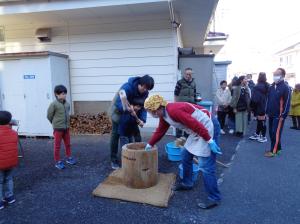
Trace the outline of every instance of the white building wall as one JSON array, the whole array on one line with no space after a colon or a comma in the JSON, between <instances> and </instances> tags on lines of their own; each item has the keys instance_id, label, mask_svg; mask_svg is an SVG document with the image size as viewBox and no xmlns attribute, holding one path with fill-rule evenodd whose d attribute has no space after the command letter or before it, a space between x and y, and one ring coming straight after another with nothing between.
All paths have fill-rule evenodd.
<instances>
[{"instance_id":1,"label":"white building wall","mask_svg":"<svg viewBox=\"0 0 300 224\"><path fill-rule=\"evenodd\" d=\"M101 20L89 19L82 19L66 24L53 24L49 23L39 24L17 24L7 25L3 24L5 28L5 52L52 51L69 55L70 59L70 75L72 98L73 101L111 101L115 93L118 89L129 77L137 75L148 74L152 76L155 80L155 87L151 94L158 93L164 96L167 100L172 101L175 84L177 79L176 75L177 67L177 39L176 34L171 27L168 16L151 16L135 18L117 18ZM48 27L52 28L52 41L48 43L40 43L35 37L35 33L36 29L42 27Z\"/></svg>"}]
</instances>

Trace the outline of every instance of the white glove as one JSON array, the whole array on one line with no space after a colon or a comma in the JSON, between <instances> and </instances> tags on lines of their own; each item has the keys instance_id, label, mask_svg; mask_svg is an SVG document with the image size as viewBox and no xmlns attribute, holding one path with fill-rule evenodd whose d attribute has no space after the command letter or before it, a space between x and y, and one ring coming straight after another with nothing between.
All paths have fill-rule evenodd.
<instances>
[{"instance_id":1,"label":"white glove","mask_svg":"<svg viewBox=\"0 0 300 224\"><path fill-rule=\"evenodd\" d=\"M153 147L149 144L148 143L145 147L145 151L150 151L152 148Z\"/></svg>"}]
</instances>

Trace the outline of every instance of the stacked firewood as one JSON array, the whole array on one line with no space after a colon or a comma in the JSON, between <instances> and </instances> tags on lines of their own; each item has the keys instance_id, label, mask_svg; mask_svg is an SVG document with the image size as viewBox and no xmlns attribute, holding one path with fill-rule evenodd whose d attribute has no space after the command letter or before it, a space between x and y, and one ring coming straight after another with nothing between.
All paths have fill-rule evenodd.
<instances>
[{"instance_id":1,"label":"stacked firewood","mask_svg":"<svg viewBox=\"0 0 300 224\"><path fill-rule=\"evenodd\" d=\"M96 115L86 114L87 113L83 114L71 115L70 126L71 132L74 134L101 134L110 133L111 129L111 123L107 114L105 113L100 113Z\"/></svg>"}]
</instances>

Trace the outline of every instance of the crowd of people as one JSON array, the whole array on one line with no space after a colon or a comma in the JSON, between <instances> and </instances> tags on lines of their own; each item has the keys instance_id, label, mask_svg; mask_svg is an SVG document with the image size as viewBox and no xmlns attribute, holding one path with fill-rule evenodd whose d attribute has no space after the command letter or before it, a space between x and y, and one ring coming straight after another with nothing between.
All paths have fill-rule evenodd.
<instances>
[{"instance_id":1,"label":"crowd of people","mask_svg":"<svg viewBox=\"0 0 300 224\"><path fill-rule=\"evenodd\" d=\"M286 71L282 68L278 68L273 74L272 84L268 84L266 73L262 72L259 73L257 83L255 84L252 79L252 75L248 74L247 76L234 77L228 86L225 80L220 83L220 87L216 93L217 114L221 127L221 134L225 134L225 126L226 116L229 132L231 134L235 134L242 138L245 134L252 115L256 121L256 132L248 138L263 143L268 142L266 134L268 127L271 144L270 150L265 153L265 157L273 157L277 155L281 152L281 136L285 120L289 114L292 119L293 125L290 129L300 130L299 126L300 120L300 84L296 84L295 88L290 87L288 83L285 80ZM235 128L233 129L232 123L234 123Z\"/></svg>"},{"instance_id":2,"label":"crowd of people","mask_svg":"<svg viewBox=\"0 0 300 224\"><path fill-rule=\"evenodd\" d=\"M192 76L193 72L192 68L186 68L182 78L177 82L174 92L174 102L166 102L162 96L158 95L149 96L149 92L154 88L154 79L149 75L129 78L128 82L124 83L116 93L111 105L109 116L112 122L112 128L110 142L111 165L112 169L118 169L121 165L118 155L119 147L132 142L142 142L140 127L143 127L147 120L147 112L153 117L159 119L159 125L145 147L145 150L150 150L165 134L170 126L176 127L176 137L186 136L186 141L183 147L182 156L183 178L173 187L173 191L188 190L193 189L194 183L192 179L193 162L196 157L201 167L204 184L207 194L207 198L197 205L204 209L216 207L221 202L221 196L218 186L215 172L216 156L222 153L218 143L219 133L225 135L228 127L229 134L235 134L240 137L245 136L249 122L253 113L257 123L256 131L249 139L256 140L262 143L267 142L267 120L271 145L270 149L265 153L265 157L273 157L281 153L281 135L284 123L290 111L293 123L292 129L300 130L300 84L296 85L291 95L291 89L285 81L285 69L279 68L274 72L272 84L267 83L266 73L260 72L256 85L252 80L252 75L234 77L229 85L225 80L220 83L220 87L217 91L215 102L217 107L216 114L197 104L196 82ZM64 85L55 86L54 93L57 99L49 105L47 117L53 127L54 143L54 155L55 167L60 170L65 168L64 162L70 165L76 164L77 160L72 156L70 140L70 104L66 101L67 89ZM15 200L13 189L13 174L18 162L18 135L12 128L12 115L7 111L0 111L0 209L4 208L4 204L12 204ZM66 157L65 161L60 158L61 142L64 141Z\"/></svg>"}]
</instances>

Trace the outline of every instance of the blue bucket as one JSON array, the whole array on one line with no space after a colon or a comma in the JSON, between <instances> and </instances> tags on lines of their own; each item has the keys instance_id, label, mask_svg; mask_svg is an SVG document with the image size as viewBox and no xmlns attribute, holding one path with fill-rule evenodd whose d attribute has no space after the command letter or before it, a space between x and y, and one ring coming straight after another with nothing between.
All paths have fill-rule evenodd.
<instances>
[{"instance_id":1,"label":"blue bucket","mask_svg":"<svg viewBox=\"0 0 300 224\"><path fill-rule=\"evenodd\" d=\"M198 103L197 104L203 107L209 111L209 112L213 112L212 111L213 102L211 101L202 101Z\"/></svg>"},{"instance_id":2,"label":"blue bucket","mask_svg":"<svg viewBox=\"0 0 300 224\"><path fill-rule=\"evenodd\" d=\"M196 182L198 178L198 176L200 169L199 165L193 163L193 173L192 178L193 182ZM183 171L182 164L180 164L179 167L179 175L182 180L183 178Z\"/></svg>"},{"instance_id":3,"label":"blue bucket","mask_svg":"<svg viewBox=\"0 0 300 224\"><path fill-rule=\"evenodd\" d=\"M171 142L167 144L165 148L166 152L168 156L168 160L173 161L181 161L181 152L182 152L181 148L177 147L174 142Z\"/></svg>"}]
</instances>

